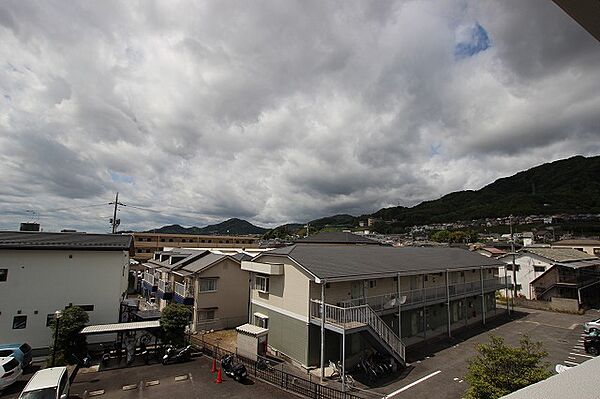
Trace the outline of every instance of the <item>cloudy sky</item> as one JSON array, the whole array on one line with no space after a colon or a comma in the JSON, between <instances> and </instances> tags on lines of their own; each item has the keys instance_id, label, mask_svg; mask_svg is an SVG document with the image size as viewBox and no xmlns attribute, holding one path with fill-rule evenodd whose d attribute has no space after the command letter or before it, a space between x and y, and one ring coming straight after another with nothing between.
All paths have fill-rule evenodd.
<instances>
[{"instance_id":1,"label":"cloudy sky","mask_svg":"<svg viewBox=\"0 0 600 399\"><path fill-rule=\"evenodd\" d=\"M99 232L108 231L111 208L107 204L118 190L122 202L130 205L119 212L123 229L144 229L172 223L200 226L238 216L265 227L340 213L363 214L389 205L412 205L456 190L480 188L498 178L542 163L578 154L600 155L600 43L549 1L255 1L51 1L7 0L0 3L0 229L16 229L21 221L38 218L46 231L73 228Z\"/></svg>"}]
</instances>

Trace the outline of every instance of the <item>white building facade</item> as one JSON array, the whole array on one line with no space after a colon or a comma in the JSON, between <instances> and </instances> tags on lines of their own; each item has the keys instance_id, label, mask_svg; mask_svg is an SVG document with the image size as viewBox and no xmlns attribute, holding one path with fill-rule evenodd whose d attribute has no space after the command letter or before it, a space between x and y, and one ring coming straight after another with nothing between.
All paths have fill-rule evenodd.
<instances>
[{"instance_id":1,"label":"white building facade","mask_svg":"<svg viewBox=\"0 0 600 399\"><path fill-rule=\"evenodd\" d=\"M91 324L113 323L118 322L120 303L126 294L128 278L129 257L132 246L131 236L72 233L7 232L0 232L0 343L26 342L36 349L46 348L51 344L52 336L51 330L48 326L56 311L71 306L79 306L88 312Z\"/></svg>"}]
</instances>

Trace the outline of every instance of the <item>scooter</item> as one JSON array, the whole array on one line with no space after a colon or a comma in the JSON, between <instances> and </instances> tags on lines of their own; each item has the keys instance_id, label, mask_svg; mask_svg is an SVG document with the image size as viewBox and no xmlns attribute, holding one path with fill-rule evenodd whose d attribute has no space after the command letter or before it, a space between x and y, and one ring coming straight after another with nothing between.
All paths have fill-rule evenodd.
<instances>
[{"instance_id":1,"label":"scooter","mask_svg":"<svg viewBox=\"0 0 600 399\"><path fill-rule=\"evenodd\" d=\"M236 381L240 382L245 380L248 376L246 367L242 363L236 364L234 363L234 359L233 355L225 355L221 360L221 364L222 368L226 375L232 378Z\"/></svg>"},{"instance_id":2,"label":"scooter","mask_svg":"<svg viewBox=\"0 0 600 399\"><path fill-rule=\"evenodd\" d=\"M165 365L172 362L177 363L187 361L189 361L191 357L191 346L189 345L181 349L175 349L174 347L170 346L167 348L165 354L162 359L162 364Z\"/></svg>"}]
</instances>

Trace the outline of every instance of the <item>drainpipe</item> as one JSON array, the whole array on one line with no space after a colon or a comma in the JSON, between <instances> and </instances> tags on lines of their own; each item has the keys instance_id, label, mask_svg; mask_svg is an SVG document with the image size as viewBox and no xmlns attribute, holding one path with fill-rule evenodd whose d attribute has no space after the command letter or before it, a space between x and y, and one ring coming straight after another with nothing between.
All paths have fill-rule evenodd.
<instances>
[{"instance_id":1,"label":"drainpipe","mask_svg":"<svg viewBox=\"0 0 600 399\"><path fill-rule=\"evenodd\" d=\"M345 328L343 329L342 338L342 391L345 392L346 390L345 369L346 349L346 343L345 336L346 336L345 332Z\"/></svg>"},{"instance_id":2,"label":"drainpipe","mask_svg":"<svg viewBox=\"0 0 600 399\"><path fill-rule=\"evenodd\" d=\"M325 283L324 279L321 283L321 329L320 352L320 360L321 372L320 381L323 382L325 369L324 354L325 324Z\"/></svg>"},{"instance_id":3,"label":"drainpipe","mask_svg":"<svg viewBox=\"0 0 600 399\"><path fill-rule=\"evenodd\" d=\"M450 338L452 337L451 332L451 316L450 305L449 284L449 274L448 269L446 269L445 280L446 284L446 288L447 308L447 319L448 337Z\"/></svg>"},{"instance_id":4,"label":"drainpipe","mask_svg":"<svg viewBox=\"0 0 600 399\"><path fill-rule=\"evenodd\" d=\"M484 326L486 323L486 318L485 301L484 286L483 271L483 267L481 267L480 270L481 293L482 299L482 320Z\"/></svg>"},{"instance_id":5,"label":"drainpipe","mask_svg":"<svg viewBox=\"0 0 600 399\"><path fill-rule=\"evenodd\" d=\"M398 273L397 276L397 292L398 312L398 336L401 340L402 339L401 332L402 332L401 327L401 302L402 302L401 298L400 277L400 273Z\"/></svg>"},{"instance_id":6,"label":"drainpipe","mask_svg":"<svg viewBox=\"0 0 600 399\"><path fill-rule=\"evenodd\" d=\"M422 285L423 305L423 326L424 330L423 335L425 341L426 338L427 321L426 316L426 300L425 281L425 275L423 275L422 278Z\"/></svg>"},{"instance_id":7,"label":"drainpipe","mask_svg":"<svg viewBox=\"0 0 600 399\"><path fill-rule=\"evenodd\" d=\"M252 286L253 272L249 272L248 289L249 300L248 303L248 324L253 324L252 316L251 308L252 310Z\"/></svg>"},{"instance_id":8,"label":"drainpipe","mask_svg":"<svg viewBox=\"0 0 600 399\"><path fill-rule=\"evenodd\" d=\"M505 273L505 291L507 314L510 315L510 311L508 294L509 290L507 268L507 266L504 267Z\"/></svg>"}]
</instances>

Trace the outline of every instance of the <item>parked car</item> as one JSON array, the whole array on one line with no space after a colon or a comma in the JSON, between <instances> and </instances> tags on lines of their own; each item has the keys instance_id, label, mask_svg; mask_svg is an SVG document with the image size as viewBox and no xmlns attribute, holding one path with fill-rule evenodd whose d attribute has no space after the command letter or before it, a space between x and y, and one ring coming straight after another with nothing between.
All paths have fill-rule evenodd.
<instances>
[{"instance_id":1,"label":"parked car","mask_svg":"<svg viewBox=\"0 0 600 399\"><path fill-rule=\"evenodd\" d=\"M586 352L594 356L597 356L600 352L600 336L595 335L591 335L589 336L585 336L584 339L584 348Z\"/></svg>"},{"instance_id":2,"label":"parked car","mask_svg":"<svg viewBox=\"0 0 600 399\"><path fill-rule=\"evenodd\" d=\"M18 399L64 399L68 398L70 388L70 384L68 376L68 372L66 367L54 367L52 368L44 369L37 371L29 381L21 393Z\"/></svg>"},{"instance_id":3,"label":"parked car","mask_svg":"<svg viewBox=\"0 0 600 399\"><path fill-rule=\"evenodd\" d=\"M13 383L21 376L22 372L21 364L16 358L12 357L0 357L0 391Z\"/></svg>"},{"instance_id":4,"label":"parked car","mask_svg":"<svg viewBox=\"0 0 600 399\"><path fill-rule=\"evenodd\" d=\"M587 333L595 331L597 332L600 331L600 318L594 320L587 322L586 321L583 325L584 327L584 331Z\"/></svg>"},{"instance_id":5,"label":"parked car","mask_svg":"<svg viewBox=\"0 0 600 399\"><path fill-rule=\"evenodd\" d=\"M25 369L31 365L32 361L32 350L31 346L26 343L16 343L12 344L0 344L0 357L14 357L20 362L22 369Z\"/></svg>"}]
</instances>

